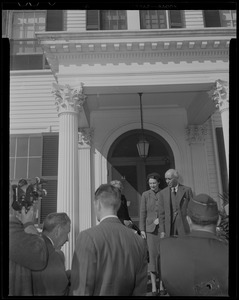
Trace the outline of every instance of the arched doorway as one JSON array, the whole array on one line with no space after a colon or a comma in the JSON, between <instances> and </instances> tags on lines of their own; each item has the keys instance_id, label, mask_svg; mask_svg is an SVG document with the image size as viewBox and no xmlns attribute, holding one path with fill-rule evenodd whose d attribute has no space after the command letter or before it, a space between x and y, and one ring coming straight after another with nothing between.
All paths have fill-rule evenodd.
<instances>
[{"instance_id":1,"label":"arched doorway","mask_svg":"<svg viewBox=\"0 0 239 300\"><path fill-rule=\"evenodd\" d=\"M139 157L136 145L141 134L141 130L130 130L120 136L114 141L109 150L107 159L108 163L108 182L117 179L122 181L124 186L124 193L128 201L130 201L129 209L129 213L133 221L138 225L139 217L139 211L141 195L143 192L149 188L146 182L146 178L149 173L154 172L159 173L162 179L160 186L161 189L165 187L164 175L167 169L174 168L175 165L173 153L169 145L164 138L149 130L144 130L145 137L150 142L149 152L146 161Z\"/></svg>"}]
</instances>

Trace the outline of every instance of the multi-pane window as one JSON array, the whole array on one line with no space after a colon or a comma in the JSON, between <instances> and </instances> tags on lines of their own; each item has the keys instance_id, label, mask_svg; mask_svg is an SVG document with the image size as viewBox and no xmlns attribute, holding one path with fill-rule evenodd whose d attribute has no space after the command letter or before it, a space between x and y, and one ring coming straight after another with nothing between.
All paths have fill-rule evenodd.
<instances>
[{"instance_id":1,"label":"multi-pane window","mask_svg":"<svg viewBox=\"0 0 239 300\"><path fill-rule=\"evenodd\" d=\"M13 12L12 16L11 39L11 55L10 66L11 70L36 69L41 69L50 68L43 54L43 51L36 38L35 37L35 32L48 31L57 31L62 30L63 20L63 10L41 11L19 11Z\"/></svg>"},{"instance_id":2,"label":"multi-pane window","mask_svg":"<svg viewBox=\"0 0 239 300\"><path fill-rule=\"evenodd\" d=\"M172 10L168 11L164 10L141 10L140 13L140 28L143 29L157 29L178 28L183 28L181 11L179 10Z\"/></svg>"},{"instance_id":3,"label":"multi-pane window","mask_svg":"<svg viewBox=\"0 0 239 300\"><path fill-rule=\"evenodd\" d=\"M57 195L57 184L58 162L58 135L18 135L10 137L10 178L11 184L16 184L22 178L32 181L36 177L42 177L47 180L46 186L45 187L47 191L47 196L43 197L39 206L38 224L42 223L47 214L56 211L57 201L56 203Z\"/></svg>"},{"instance_id":4,"label":"multi-pane window","mask_svg":"<svg viewBox=\"0 0 239 300\"><path fill-rule=\"evenodd\" d=\"M234 10L205 10L203 11L204 25L206 27L236 27L236 11Z\"/></svg>"},{"instance_id":5,"label":"multi-pane window","mask_svg":"<svg viewBox=\"0 0 239 300\"><path fill-rule=\"evenodd\" d=\"M127 22L126 11L124 10L102 10L101 13L101 29L104 30L120 30L127 29L127 25L126 20Z\"/></svg>"},{"instance_id":6,"label":"multi-pane window","mask_svg":"<svg viewBox=\"0 0 239 300\"><path fill-rule=\"evenodd\" d=\"M18 180L22 178L30 179L40 175L41 173L42 147L42 136L22 136L20 137L11 137L10 140L10 178L13 180Z\"/></svg>"},{"instance_id":7,"label":"multi-pane window","mask_svg":"<svg viewBox=\"0 0 239 300\"><path fill-rule=\"evenodd\" d=\"M86 27L87 30L122 30L127 29L127 14L126 10L87 10L87 14Z\"/></svg>"}]
</instances>

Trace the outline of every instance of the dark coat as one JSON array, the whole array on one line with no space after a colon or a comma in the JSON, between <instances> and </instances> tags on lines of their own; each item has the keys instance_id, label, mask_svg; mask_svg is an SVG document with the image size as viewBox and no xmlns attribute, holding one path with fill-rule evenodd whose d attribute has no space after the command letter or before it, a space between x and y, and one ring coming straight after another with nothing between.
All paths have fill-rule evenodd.
<instances>
[{"instance_id":1,"label":"dark coat","mask_svg":"<svg viewBox=\"0 0 239 300\"><path fill-rule=\"evenodd\" d=\"M48 257L48 253L47 248L43 239L38 235L31 234L25 233L24 228L22 224L16 217L12 216L10 219L9 228L9 296L33 296L32 279L32 270L42 270L46 266Z\"/></svg>"},{"instance_id":2,"label":"dark coat","mask_svg":"<svg viewBox=\"0 0 239 300\"><path fill-rule=\"evenodd\" d=\"M81 296L79 295L102 296L142 296L146 295L147 289L147 250L145 240L128 228L122 224L118 218L108 217L99 223L98 225L83 231L79 235L77 239L72 262L71 275L71 288L70 295Z\"/></svg>"},{"instance_id":3,"label":"dark coat","mask_svg":"<svg viewBox=\"0 0 239 300\"><path fill-rule=\"evenodd\" d=\"M44 239L48 248L49 256L48 262L46 267L43 271L33 272L32 271L34 296L60 296L67 295L69 287L69 282L67 274L65 268L64 261L61 255L56 251L51 242L44 234L42 236Z\"/></svg>"},{"instance_id":4,"label":"dark coat","mask_svg":"<svg viewBox=\"0 0 239 300\"><path fill-rule=\"evenodd\" d=\"M179 204L178 217L179 222L178 232L179 230L179 235L183 235L190 232L188 223L186 219L188 203L191 197L193 196L191 188L180 184L178 186L178 190L176 196L176 198ZM171 228L171 219L170 198L171 188L167 187L160 191L159 196L159 212L158 210L159 218L159 229L160 233L165 231L166 235L166 236L170 236Z\"/></svg>"},{"instance_id":5,"label":"dark coat","mask_svg":"<svg viewBox=\"0 0 239 300\"><path fill-rule=\"evenodd\" d=\"M131 219L128 212L127 201L124 195L121 195L121 205L118 211L117 210L117 215L121 222L124 224L123 220L131 220Z\"/></svg>"},{"instance_id":6,"label":"dark coat","mask_svg":"<svg viewBox=\"0 0 239 300\"><path fill-rule=\"evenodd\" d=\"M228 243L220 239L215 235L209 232L201 231L194 231L186 236L165 238L161 239L160 246L160 254L161 274L164 285L167 291L170 296L227 296L228 290Z\"/></svg>"},{"instance_id":7,"label":"dark coat","mask_svg":"<svg viewBox=\"0 0 239 300\"><path fill-rule=\"evenodd\" d=\"M141 198L140 209L140 226L139 226L141 231L149 232L150 233L155 231L156 225L154 224L154 220L158 218L158 210L156 204L156 203L159 199L159 192L155 194L155 192L150 189L144 192L143 193Z\"/></svg>"}]
</instances>

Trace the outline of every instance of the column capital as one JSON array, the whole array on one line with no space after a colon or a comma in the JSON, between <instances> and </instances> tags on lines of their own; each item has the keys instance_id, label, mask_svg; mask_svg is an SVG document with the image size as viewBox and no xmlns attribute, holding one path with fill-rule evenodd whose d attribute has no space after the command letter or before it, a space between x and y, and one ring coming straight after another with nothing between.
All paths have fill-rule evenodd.
<instances>
[{"instance_id":1,"label":"column capital","mask_svg":"<svg viewBox=\"0 0 239 300\"><path fill-rule=\"evenodd\" d=\"M218 108L220 112L225 109L229 108L229 88L228 83L229 82L218 79L219 80L216 80L212 88L208 93L209 97L212 99L215 104L216 108Z\"/></svg>"},{"instance_id":2,"label":"column capital","mask_svg":"<svg viewBox=\"0 0 239 300\"><path fill-rule=\"evenodd\" d=\"M190 125L186 127L186 138L189 144L198 143L203 143L207 134L207 126L205 125Z\"/></svg>"},{"instance_id":3,"label":"column capital","mask_svg":"<svg viewBox=\"0 0 239 300\"><path fill-rule=\"evenodd\" d=\"M78 131L78 143L83 146L84 145L86 145L91 146L91 145L93 141L94 129L92 128L79 128Z\"/></svg>"},{"instance_id":4,"label":"column capital","mask_svg":"<svg viewBox=\"0 0 239 300\"><path fill-rule=\"evenodd\" d=\"M63 85L60 85L56 83L52 83L53 88L52 93L55 97L55 102L56 108L59 114L63 112L74 112L78 113L81 108L82 110L82 107L85 101L86 97L83 92L84 86L83 88L84 84L82 82L79 87L74 88L67 84Z\"/></svg>"}]
</instances>

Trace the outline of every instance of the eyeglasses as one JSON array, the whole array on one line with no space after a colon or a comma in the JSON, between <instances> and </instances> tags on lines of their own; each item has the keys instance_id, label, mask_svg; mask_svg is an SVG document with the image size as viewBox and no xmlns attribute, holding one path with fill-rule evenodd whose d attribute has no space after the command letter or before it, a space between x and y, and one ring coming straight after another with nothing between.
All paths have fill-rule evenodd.
<instances>
[{"instance_id":1,"label":"eyeglasses","mask_svg":"<svg viewBox=\"0 0 239 300\"><path fill-rule=\"evenodd\" d=\"M169 180L169 181L173 179L174 178L165 178L165 180Z\"/></svg>"}]
</instances>

